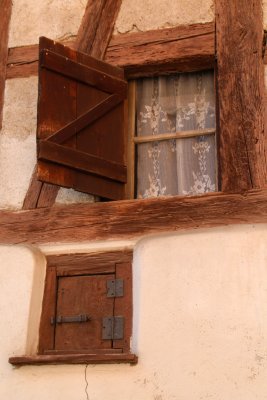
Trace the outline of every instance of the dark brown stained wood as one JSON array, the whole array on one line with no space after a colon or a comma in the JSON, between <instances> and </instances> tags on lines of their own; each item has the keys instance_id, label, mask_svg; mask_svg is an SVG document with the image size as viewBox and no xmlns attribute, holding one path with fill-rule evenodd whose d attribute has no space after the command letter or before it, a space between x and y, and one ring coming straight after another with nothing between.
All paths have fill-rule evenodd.
<instances>
[{"instance_id":1,"label":"dark brown stained wood","mask_svg":"<svg viewBox=\"0 0 267 400\"><path fill-rule=\"evenodd\" d=\"M79 170L97 175L106 177L117 180L121 182L126 182L126 166L94 156L84 152L76 150L43 140L44 141L40 140L39 145L39 160L46 160L60 164L68 167L72 167Z\"/></svg>"},{"instance_id":2,"label":"dark brown stained wood","mask_svg":"<svg viewBox=\"0 0 267 400\"><path fill-rule=\"evenodd\" d=\"M254 188L263 188L266 184L266 136L264 132L264 77L262 51L263 41L262 4L261 0L237 0L230 2L226 0L216 0L216 35L218 68L217 81L219 97L219 125L220 145L219 159L221 175L221 190L227 192L238 192Z\"/></svg>"},{"instance_id":3,"label":"dark brown stained wood","mask_svg":"<svg viewBox=\"0 0 267 400\"><path fill-rule=\"evenodd\" d=\"M69 354L73 354L77 355L77 351L75 350L45 350L44 353L44 355L58 355ZM116 349L110 348L112 349L94 349L93 352L95 354L117 354L122 353L122 349ZM83 354L92 354L92 350L86 350L88 351L84 351Z\"/></svg>"},{"instance_id":4,"label":"dark brown stained wood","mask_svg":"<svg viewBox=\"0 0 267 400\"><path fill-rule=\"evenodd\" d=\"M213 68L214 64L215 46L215 39L214 23L206 23L142 32L117 35L112 38L106 52L105 60L115 66L125 67L128 77L136 77L144 75L183 71L190 71L202 69ZM32 74L37 74L38 49L38 45L34 45L35 49L31 46L14 48L10 49L7 68L7 77L10 78L24 76L24 70L27 77L31 65ZM67 43L72 48L73 42Z\"/></svg>"},{"instance_id":5,"label":"dark brown stained wood","mask_svg":"<svg viewBox=\"0 0 267 400\"><path fill-rule=\"evenodd\" d=\"M114 307L114 316L119 315L124 316L124 338L120 340L113 340L113 348L118 348L122 349L126 353L130 351L130 341L132 334L132 307L133 302L132 295L132 262L126 263L116 263L116 279L123 279L124 285L124 293L123 297L116 297Z\"/></svg>"},{"instance_id":6,"label":"dark brown stained wood","mask_svg":"<svg viewBox=\"0 0 267 400\"><path fill-rule=\"evenodd\" d=\"M73 130L80 131L84 128L89 124L93 122L105 114L108 110L112 109L120 103L121 101L120 97L116 95L111 95L105 99L100 103L96 106L90 108L90 110L83 114L75 120L49 137L49 141L60 144L66 140L73 135Z\"/></svg>"},{"instance_id":7,"label":"dark brown stained wood","mask_svg":"<svg viewBox=\"0 0 267 400\"><path fill-rule=\"evenodd\" d=\"M107 297L107 279L114 279L116 274L110 274L106 275L74 276L68 277L59 277L58 282L57 309L56 315L66 317L66 316L87 315L91 318L89 321L82 323L67 323L57 324L55 330L55 350L75 350L81 353L85 350L104 349L108 349L112 348L112 340L102 340L102 318L106 316L113 316L114 302L114 298Z\"/></svg>"},{"instance_id":8,"label":"dark brown stained wood","mask_svg":"<svg viewBox=\"0 0 267 400\"><path fill-rule=\"evenodd\" d=\"M77 49L82 52L89 54L97 58L103 59L110 40L122 0L89 0L85 12L83 19L78 32L78 36L76 41Z\"/></svg>"},{"instance_id":9,"label":"dark brown stained wood","mask_svg":"<svg viewBox=\"0 0 267 400\"><path fill-rule=\"evenodd\" d=\"M9 363L17 366L28 365L56 364L105 364L120 363L137 364L139 358L134 354L118 353L120 354L77 354L49 355L25 356L9 357Z\"/></svg>"},{"instance_id":10,"label":"dark brown stained wood","mask_svg":"<svg viewBox=\"0 0 267 400\"><path fill-rule=\"evenodd\" d=\"M105 197L108 189L109 198L114 200L118 200L124 197L125 193L124 184L107 179L101 182L102 178L92 174L90 175L81 171L77 170L75 172L75 183L81 192L89 193L91 189L95 187L101 197ZM73 177L71 174L72 170L60 165L53 163L38 161L39 168L39 179L45 182L51 182L52 178L55 185L62 185L62 176L64 176L64 180L66 187L72 187L73 183ZM69 170L69 176L65 173ZM49 163L49 171L47 168Z\"/></svg>"},{"instance_id":11,"label":"dark brown stained wood","mask_svg":"<svg viewBox=\"0 0 267 400\"><path fill-rule=\"evenodd\" d=\"M42 310L39 333L40 331L39 340L38 353L43 353L44 349L50 350L54 349L54 326L47 322L51 317L55 316L56 308L55 310L56 305L57 287L56 272L56 268L48 266L47 268L44 292L44 295L42 307Z\"/></svg>"},{"instance_id":12,"label":"dark brown stained wood","mask_svg":"<svg viewBox=\"0 0 267 400\"><path fill-rule=\"evenodd\" d=\"M8 53L8 47L9 25L11 16L12 4L12 0L1 0L0 3L1 16L0 29L0 131L2 127L2 122L4 99L5 84L6 76L7 65Z\"/></svg>"},{"instance_id":13,"label":"dark brown stained wood","mask_svg":"<svg viewBox=\"0 0 267 400\"><path fill-rule=\"evenodd\" d=\"M131 78L159 74L167 72L183 72L207 69L214 67L215 42L214 39L214 23L198 24L145 32L135 33L115 36L111 41L106 53L105 60L109 63L123 67L125 70L127 77Z\"/></svg>"},{"instance_id":14,"label":"dark brown stained wood","mask_svg":"<svg viewBox=\"0 0 267 400\"><path fill-rule=\"evenodd\" d=\"M66 276L87 275L106 274L110 274L115 273L115 264L110 265L103 263L103 264L99 266L95 266L94 264L89 264L82 266L80 266L78 261L77 260L77 264L71 267L69 266L58 266L57 269L57 276Z\"/></svg>"},{"instance_id":15,"label":"dark brown stained wood","mask_svg":"<svg viewBox=\"0 0 267 400\"><path fill-rule=\"evenodd\" d=\"M33 188L32 189L31 191L28 190L24 199L22 209L31 209L36 208L36 202L38 202L38 198L39 198L42 186L42 182L38 181L37 178L37 165L36 165L33 172L30 183L29 187Z\"/></svg>"},{"instance_id":16,"label":"dark brown stained wood","mask_svg":"<svg viewBox=\"0 0 267 400\"><path fill-rule=\"evenodd\" d=\"M40 52L40 67L49 70L54 71L69 78L73 79L91 86L108 93L116 92L116 93L125 97L127 93L127 85L125 81L109 75L104 69L101 71L93 68L90 64L91 57L86 64L90 66L89 68L85 65L66 57L45 49ZM75 59L77 56L75 53Z\"/></svg>"},{"instance_id":17,"label":"dark brown stained wood","mask_svg":"<svg viewBox=\"0 0 267 400\"><path fill-rule=\"evenodd\" d=\"M46 190L40 190L40 194L38 200L38 208L47 207L53 206L55 202L57 195L57 191L55 191L54 187L55 186L48 183L47 182L45 189Z\"/></svg>"},{"instance_id":18,"label":"dark brown stained wood","mask_svg":"<svg viewBox=\"0 0 267 400\"><path fill-rule=\"evenodd\" d=\"M92 58L42 37L40 44L40 95L38 103L38 178L48 183L71 188L115 200L124 198L126 177L125 153L124 114L123 102L127 94L127 81L118 78L117 67L115 77L108 74L115 68L98 61L99 69L95 69L95 62L91 65ZM72 104L75 115L68 113L69 122L63 123L59 117L66 114L61 109L61 96L66 104ZM60 84L67 80L69 85L75 85L70 92L62 90L68 86L57 89L55 96L51 96L57 86L55 82L58 78ZM92 110L98 111L94 116ZM61 144L57 144L59 140Z\"/></svg>"},{"instance_id":19,"label":"dark brown stained wood","mask_svg":"<svg viewBox=\"0 0 267 400\"><path fill-rule=\"evenodd\" d=\"M183 197L177 196L173 197L139 200L134 200L92 204L80 204L17 212L5 211L0 212L0 243L7 244L20 244L65 243L110 239L137 238L152 233L169 232L229 225L233 224L256 223L267 223L267 189L263 190L254 190L241 194L234 194L216 193L192 197Z\"/></svg>"},{"instance_id":20,"label":"dark brown stained wood","mask_svg":"<svg viewBox=\"0 0 267 400\"><path fill-rule=\"evenodd\" d=\"M88 270L94 272L96 268L102 268L103 273L107 272L104 268L110 268L112 269L107 271L110 272L115 273L115 263L126 263L132 261L132 250L128 249L118 250L114 250L102 252L97 252L77 254L70 254L50 255L46 256L48 266L52 266L57 267L57 271L62 271L63 267L71 276L73 274L69 271L82 268L87 268L87 274Z\"/></svg>"},{"instance_id":21,"label":"dark brown stained wood","mask_svg":"<svg viewBox=\"0 0 267 400\"><path fill-rule=\"evenodd\" d=\"M106 1L102 0L96 1L92 0L88 0L86 10L75 41L73 45L75 49L91 55L97 46L97 57L103 59L107 47L114 28L116 17L122 0L112 0L112 5L110 9L110 0ZM35 207L39 207L50 206L51 198L54 197L56 199L59 187L55 185L53 187L54 195L51 194L51 188L45 183L42 184L41 192L42 203L38 204L39 192L36 193L36 202ZM81 174L77 174L77 185L81 191L89 192L89 187L99 187L99 193L102 193L103 189L103 183L95 179L95 177L88 179ZM37 174L34 174L32 178L32 183L29 187L26 196L32 198L31 194L35 189L34 181L37 180ZM61 168L59 172L67 181L72 181L72 173ZM115 188L116 195L120 198L123 197L124 192L122 188ZM112 17L107 18L105 10L107 6ZM44 172L39 170L39 178L44 178ZM106 34L101 38L101 32ZM116 73L113 69L113 73L116 77ZM100 45L99 39L103 43ZM94 38L98 39L94 42ZM97 60L95 64L99 64ZM47 180L43 179L44 182Z\"/></svg>"}]
</instances>

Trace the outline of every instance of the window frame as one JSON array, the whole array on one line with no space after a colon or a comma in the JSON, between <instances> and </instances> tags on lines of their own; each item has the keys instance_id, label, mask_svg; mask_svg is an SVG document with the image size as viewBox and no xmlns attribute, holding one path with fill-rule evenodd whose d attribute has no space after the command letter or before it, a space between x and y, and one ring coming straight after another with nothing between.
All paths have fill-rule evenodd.
<instances>
[{"instance_id":1,"label":"window frame","mask_svg":"<svg viewBox=\"0 0 267 400\"><path fill-rule=\"evenodd\" d=\"M132 292L132 262L133 254L132 250L117 250L100 252L69 254L50 255L46 257L47 261L46 276L39 333L39 342L37 355L33 356L16 356L9 359L10 363L15 365L75 363L123 363L136 364L138 359L136 355L131 353L130 342L132 334L132 309L133 305ZM108 340L111 344L111 348L106 349L90 348L82 350L61 350L55 349L56 325L50 323L51 317L55 318L57 305L58 293L58 282L60 278L66 278L86 276L89 277L101 276L104 280L115 275L115 279L122 279L124 288L123 291L123 296L111 298L107 302L113 301L113 310L114 316L117 315L124 317L123 327L124 335L123 339L114 339ZM103 292L99 294L103 298Z\"/></svg>"}]
</instances>

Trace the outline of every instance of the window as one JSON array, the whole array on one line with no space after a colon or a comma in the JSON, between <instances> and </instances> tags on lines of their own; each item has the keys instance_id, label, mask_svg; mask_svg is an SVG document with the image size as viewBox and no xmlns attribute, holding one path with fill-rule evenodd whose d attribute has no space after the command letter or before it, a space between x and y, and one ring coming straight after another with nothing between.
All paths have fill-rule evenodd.
<instances>
[{"instance_id":1,"label":"window","mask_svg":"<svg viewBox=\"0 0 267 400\"><path fill-rule=\"evenodd\" d=\"M112 251L103 253L50 256L48 262L40 330L39 351L39 360L46 360L45 356L51 356L55 362L75 360L79 354L78 360L83 354L83 360L99 362L136 362L136 357L130 353L130 340L132 328L132 276L131 269L132 251Z\"/></svg>"},{"instance_id":2,"label":"window","mask_svg":"<svg viewBox=\"0 0 267 400\"><path fill-rule=\"evenodd\" d=\"M135 127L129 131L133 133L129 140L131 146L133 155L136 149L136 178L130 180L136 183L135 197L140 198L175 195L191 195L214 191L217 189L216 176L215 131L215 95L213 71L201 71L203 72L176 74L150 78L143 78L131 83L136 94L136 110L132 109L131 112L136 112Z\"/></svg>"},{"instance_id":3,"label":"window","mask_svg":"<svg viewBox=\"0 0 267 400\"><path fill-rule=\"evenodd\" d=\"M143 78L136 81L135 98L127 104L126 97L131 91L130 84L128 89L122 70L55 43L45 38L40 39L40 93L38 107L38 176L40 180L86 192L114 200L137 197L142 198L171 195L189 195L215 191L216 187L215 132L215 99L214 80L212 71ZM131 126L136 125L136 133L128 139L128 154L126 155L127 128L126 119L127 110ZM138 161L135 165L135 147Z\"/></svg>"}]
</instances>

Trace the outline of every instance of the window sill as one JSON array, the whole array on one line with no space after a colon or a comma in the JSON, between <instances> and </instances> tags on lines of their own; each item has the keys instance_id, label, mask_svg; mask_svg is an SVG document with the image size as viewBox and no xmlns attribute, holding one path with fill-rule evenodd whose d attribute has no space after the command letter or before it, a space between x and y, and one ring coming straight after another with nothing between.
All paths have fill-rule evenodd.
<instances>
[{"instance_id":1,"label":"window sill","mask_svg":"<svg viewBox=\"0 0 267 400\"><path fill-rule=\"evenodd\" d=\"M32 365L62 364L109 364L126 363L134 365L137 364L138 358L135 354L127 353L120 353L116 354L72 354L50 355L23 356L15 356L9 358L9 363L15 366Z\"/></svg>"}]
</instances>

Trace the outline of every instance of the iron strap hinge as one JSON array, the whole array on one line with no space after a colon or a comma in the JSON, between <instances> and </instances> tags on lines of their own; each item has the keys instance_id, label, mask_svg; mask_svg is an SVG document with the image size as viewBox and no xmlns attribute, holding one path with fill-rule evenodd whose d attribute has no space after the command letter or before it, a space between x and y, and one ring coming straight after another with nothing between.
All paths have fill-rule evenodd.
<instances>
[{"instance_id":1,"label":"iron strap hinge","mask_svg":"<svg viewBox=\"0 0 267 400\"><path fill-rule=\"evenodd\" d=\"M104 317L102 320L102 339L104 340L108 340L123 339L124 335L124 317L120 316L117 316L113 317Z\"/></svg>"},{"instance_id":2,"label":"iron strap hinge","mask_svg":"<svg viewBox=\"0 0 267 400\"><path fill-rule=\"evenodd\" d=\"M80 315L70 316L63 316L51 317L50 320L51 325L58 324L67 323L71 323L75 322L79 323L88 322L90 319L89 315L81 314Z\"/></svg>"},{"instance_id":3,"label":"iron strap hinge","mask_svg":"<svg viewBox=\"0 0 267 400\"><path fill-rule=\"evenodd\" d=\"M124 283L123 279L110 279L108 280L107 281L107 297L123 297L124 293Z\"/></svg>"}]
</instances>

